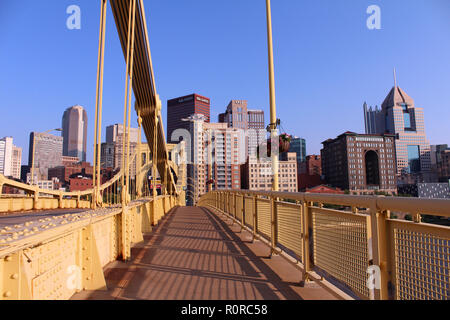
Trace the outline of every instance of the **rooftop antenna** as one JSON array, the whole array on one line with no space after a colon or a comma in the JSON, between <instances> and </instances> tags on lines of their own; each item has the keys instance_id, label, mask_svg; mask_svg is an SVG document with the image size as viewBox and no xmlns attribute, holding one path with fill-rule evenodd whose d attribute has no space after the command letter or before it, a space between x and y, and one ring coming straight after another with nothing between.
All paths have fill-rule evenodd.
<instances>
[{"instance_id":1,"label":"rooftop antenna","mask_svg":"<svg viewBox=\"0 0 450 320\"><path fill-rule=\"evenodd\" d=\"M396 71L395 66L393 70L394 80L394 88L397 88L397 82L396 75Z\"/></svg>"}]
</instances>

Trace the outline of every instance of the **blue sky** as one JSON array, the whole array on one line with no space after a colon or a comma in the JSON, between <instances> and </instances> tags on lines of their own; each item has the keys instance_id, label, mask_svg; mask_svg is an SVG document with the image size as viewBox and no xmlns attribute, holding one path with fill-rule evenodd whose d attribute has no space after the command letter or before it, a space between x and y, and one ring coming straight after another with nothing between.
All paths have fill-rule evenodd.
<instances>
[{"instance_id":1,"label":"blue sky","mask_svg":"<svg viewBox=\"0 0 450 320\"><path fill-rule=\"evenodd\" d=\"M347 130L364 133L362 106L365 100L370 105L380 105L393 84L392 68L396 66L398 83L415 101L416 106L424 108L426 132L431 144L450 143L450 31L450 0L285 0L272 2L277 109L284 130L307 139L307 154L320 153L322 141L336 136ZM0 0L0 109L0 136L13 136L15 144L23 148L23 162L27 162L29 132L61 127L62 114L66 108L76 104L84 105L89 117L88 160L92 160L97 55L100 1L88 0ZM211 98L213 120L224 110L230 99L247 99L250 107L264 109L269 123L269 108L265 0L234 0L222 1L200 0L145 0L157 89L163 102L163 118L166 122L166 103L168 99L195 92ZM112 14L108 9L106 44L103 126L123 122L125 65ZM366 27L367 7L374 4L381 7L381 30L370 30ZM66 8L73 3L81 7L81 30L68 30Z\"/></svg>"}]
</instances>

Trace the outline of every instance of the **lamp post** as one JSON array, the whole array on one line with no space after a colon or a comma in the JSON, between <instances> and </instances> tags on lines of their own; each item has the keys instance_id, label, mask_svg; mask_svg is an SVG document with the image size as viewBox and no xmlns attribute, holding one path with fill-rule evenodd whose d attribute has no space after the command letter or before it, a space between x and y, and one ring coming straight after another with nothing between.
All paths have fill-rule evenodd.
<instances>
[{"instance_id":1,"label":"lamp post","mask_svg":"<svg viewBox=\"0 0 450 320\"><path fill-rule=\"evenodd\" d=\"M278 137L277 132L276 102L275 95L274 67L273 56L272 26L271 17L271 9L270 0L266 0L267 26L268 49L269 67L269 79L270 101L270 125L271 141L276 142ZM278 169L279 165L278 158L278 151L276 152L271 152L272 165L273 174L272 191L279 191L278 174ZM272 150L274 144L272 142Z\"/></svg>"},{"instance_id":2,"label":"lamp post","mask_svg":"<svg viewBox=\"0 0 450 320\"><path fill-rule=\"evenodd\" d=\"M34 183L34 169L35 151L35 146L36 136L40 136L41 134L45 134L53 131L57 131L61 132L63 130L60 128L56 128L58 129L51 129L41 133L34 133L33 138L33 145L32 162L31 173L30 184L33 185Z\"/></svg>"}]
</instances>

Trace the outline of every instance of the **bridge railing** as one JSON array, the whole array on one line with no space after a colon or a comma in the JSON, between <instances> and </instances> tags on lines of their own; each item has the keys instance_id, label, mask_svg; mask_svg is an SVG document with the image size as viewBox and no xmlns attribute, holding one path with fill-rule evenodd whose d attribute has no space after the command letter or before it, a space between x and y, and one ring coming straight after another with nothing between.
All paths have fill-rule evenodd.
<instances>
[{"instance_id":1,"label":"bridge railing","mask_svg":"<svg viewBox=\"0 0 450 320\"><path fill-rule=\"evenodd\" d=\"M40 189L37 185L31 185L15 181L7 178L0 174L0 212L7 212L48 209L75 208L91 208L93 205L93 198L96 191L95 187L82 191L68 192L57 190ZM150 192L148 182L145 178L149 170L151 170L151 166L147 164L143 166L136 166L137 160L137 151L131 156L131 168L136 167L135 174L124 175L125 171L123 168L118 172L108 181L101 185L98 191L97 202L100 206L105 207L122 204L124 194L122 191L122 179L127 179L126 184L129 186L127 200L134 200L140 197L150 196ZM3 185L24 192L20 195L2 194Z\"/></svg>"},{"instance_id":2,"label":"bridge railing","mask_svg":"<svg viewBox=\"0 0 450 320\"><path fill-rule=\"evenodd\" d=\"M154 225L178 203L175 195L164 195L151 198L133 201L124 207L113 207L72 215L33 221L20 225L0 229L0 300L59 300L68 299L74 294L83 290L101 290L106 289L105 277L103 273L103 267L113 261L120 259L126 261L130 259L132 245L143 241L143 234L151 231Z\"/></svg>"},{"instance_id":3,"label":"bridge railing","mask_svg":"<svg viewBox=\"0 0 450 320\"><path fill-rule=\"evenodd\" d=\"M303 271L303 279L323 277L354 297L365 299L450 299L450 213L450 200L386 197L273 192L231 191L213 191L201 197L199 205L209 207L232 216L242 227L250 230L255 237L259 237L269 243L272 252L282 252L296 259ZM424 214L441 217L448 226L423 223L422 218ZM396 219L394 213L408 213L413 217L412 221Z\"/></svg>"}]
</instances>

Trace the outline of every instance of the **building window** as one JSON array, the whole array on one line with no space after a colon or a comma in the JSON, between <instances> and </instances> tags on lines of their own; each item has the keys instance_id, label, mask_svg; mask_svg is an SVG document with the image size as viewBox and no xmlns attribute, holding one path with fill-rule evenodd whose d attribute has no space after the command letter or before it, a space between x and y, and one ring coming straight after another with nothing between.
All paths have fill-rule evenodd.
<instances>
[{"instance_id":1,"label":"building window","mask_svg":"<svg viewBox=\"0 0 450 320\"><path fill-rule=\"evenodd\" d=\"M417 145L409 145L407 146L408 154L408 173L415 173L420 172L420 159L419 146Z\"/></svg>"}]
</instances>

